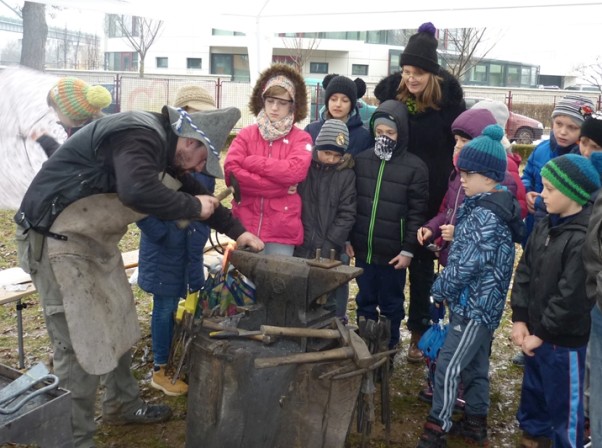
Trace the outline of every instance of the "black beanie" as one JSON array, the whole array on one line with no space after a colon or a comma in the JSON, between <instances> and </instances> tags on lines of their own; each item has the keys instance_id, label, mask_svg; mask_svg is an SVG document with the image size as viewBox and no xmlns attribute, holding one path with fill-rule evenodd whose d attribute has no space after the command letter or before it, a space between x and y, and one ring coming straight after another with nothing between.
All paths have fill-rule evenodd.
<instances>
[{"instance_id":1,"label":"black beanie","mask_svg":"<svg viewBox=\"0 0 602 448\"><path fill-rule=\"evenodd\" d=\"M408 65L417 67L432 73L437 74L440 68L438 61L438 57L437 52L438 42L435 36L436 29L432 23L428 22L420 26L417 33L411 36L403 52L400 56L400 66Z\"/></svg>"},{"instance_id":2,"label":"black beanie","mask_svg":"<svg viewBox=\"0 0 602 448\"><path fill-rule=\"evenodd\" d=\"M598 119L591 116L585 119L581 127L580 137L587 137L594 141L597 145L602 147L602 119Z\"/></svg>"},{"instance_id":3,"label":"black beanie","mask_svg":"<svg viewBox=\"0 0 602 448\"><path fill-rule=\"evenodd\" d=\"M323 84L326 90L325 93L325 104L327 108L329 99L332 95L336 93L340 93L346 95L350 99L351 105L351 112L355 108L358 96L358 91L356 83L350 79L344 76L335 76L328 82Z\"/></svg>"}]
</instances>

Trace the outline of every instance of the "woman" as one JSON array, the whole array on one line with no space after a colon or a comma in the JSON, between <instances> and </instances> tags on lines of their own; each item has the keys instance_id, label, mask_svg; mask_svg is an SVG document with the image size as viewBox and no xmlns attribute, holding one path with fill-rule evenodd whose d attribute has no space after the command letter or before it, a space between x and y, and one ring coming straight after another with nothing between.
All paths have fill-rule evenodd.
<instances>
[{"instance_id":1,"label":"woman","mask_svg":"<svg viewBox=\"0 0 602 448\"><path fill-rule=\"evenodd\" d=\"M265 242L265 253L292 256L295 246L303 243L303 228L301 220L301 199L297 191L297 184L305 179L310 165L312 144L311 135L293 125L307 116L307 92L303 78L290 66L283 64L275 64L261 73L254 87L249 104L250 110L257 118L257 123L243 128L231 144L224 165L226 183L230 185L234 177L237 181L240 189L241 202L232 202L232 212L242 222L246 229L256 235Z\"/></svg>"},{"instance_id":2,"label":"woman","mask_svg":"<svg viewBox=\"0 0 602 448\"><path fill-rule=\"evenodd\" d=\"M408 151L417 155L426 163L429 171L429 195L427 221L435 216L447 189L447 179L453 168L452 157L455 143L451 129L451 125L455 118L466 109L460 84L449 72L439 66L437 54L438 43L435 36L436 28L430 23L422 24L417 33L411 36L400 58L401 71L393 74L381 80L375 89L375 95L381 103L389 99L395 99L406 104L409 111L409 138ZM410 292L410 304L407 325L412 335L407 358L409 362L421 362L424 358L416 344L429 325L429 299L434 273L434 255L421 246L415 253L409 268Z\"/></svg>"}]
</instances>

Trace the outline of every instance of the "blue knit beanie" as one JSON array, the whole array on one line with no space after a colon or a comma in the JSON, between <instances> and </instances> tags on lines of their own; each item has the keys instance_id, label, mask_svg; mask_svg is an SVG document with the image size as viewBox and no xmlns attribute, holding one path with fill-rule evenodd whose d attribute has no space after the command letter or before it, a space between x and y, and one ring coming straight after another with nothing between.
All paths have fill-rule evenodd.
<instances>
[{"instance_id":1,"label":"blue knit beanie","mask_svg":"<svg viewBox=\"0 0 602 448\"><path fill-rule=\"evenodd\" d=\"M482 134L469 142L463 148L458 158L457 163L458 169L465 171L475 171L500 183L504 179L507 166L507 156L501 141L504 135L504 130L497 124L486 126Z\"/></svg>"},{"instance_id":2,"label":"blue knit beanie","mask_svg":"<svg viewBox=\"0 0 602 448\"><path fill-rule=\"evenodd\" d=\"M564 195L581 205L585 205L589 200L591 196L601 185L600 174L594 165L585 157L575 154L568 154L554 158L545 164L541 171L541 176L547 180Z\"/></svg>"}]
</instances>

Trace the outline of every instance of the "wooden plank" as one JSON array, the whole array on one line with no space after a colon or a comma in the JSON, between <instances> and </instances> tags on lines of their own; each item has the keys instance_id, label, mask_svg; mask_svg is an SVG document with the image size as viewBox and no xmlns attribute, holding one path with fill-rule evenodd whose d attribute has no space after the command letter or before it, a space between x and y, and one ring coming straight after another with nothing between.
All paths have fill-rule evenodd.
<instances>
[{"instance_id":1,"label":"wooden plank","mask_svg":"<svg viewBox=\"0 0 602 448\"><path fill-rule=\"evenodd\" d=\"M21 284L27 287L25 290L15 291L7 291L4 287L0 287L0 305L2 305L10 303L15 302L36 292L36 289L32 282L31 282Z\"/></svg>"},{"instance_id":2,"label":"wooden plank","mask_svg":"<svg viewBox=\"0 0 602 448\"><path fill-rule=\"evenodd\" d=\"M122 257L125 269L128 269L133 268L138 266L138 264L139 250L135 250L131 251L122 253Z\"/></svg>"}]
</instances>

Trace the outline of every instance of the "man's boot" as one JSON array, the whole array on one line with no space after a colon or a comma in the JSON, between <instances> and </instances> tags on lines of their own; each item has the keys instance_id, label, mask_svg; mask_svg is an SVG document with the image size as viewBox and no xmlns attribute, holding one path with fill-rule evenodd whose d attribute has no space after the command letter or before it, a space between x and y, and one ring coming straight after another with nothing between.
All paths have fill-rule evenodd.
<instances>
[{"instance_id":1,"label":"man's boot","mask_svg":"<svg viewBox=\"0 0 602 448\"><path fill-rule=\"evenodd\" d=\"M424 429L416 448L446 448L447 446L446 434L443 430L441 426L430 417L428 417L426 422L424 425Z\"/></svg>"},{"instance_id":2,"label":"man's boot","mask_svg":"<svg viewBox=\"0 0 602 448\"><path fill-rule=\"evenodd\" d=\"M422 335L417 332L412 332L411 337L410 344L408 349L407 358L408 362L415 363L424 362L424 355L417 345Z\"/></svg>"},{"instance_id":3,"label":"man's boot","mask_svg":"<svg viewBox=\"0 0 602 448\"><path fill-rule=\"evenodd\" d=\"M469 415L465 414L459 421L454 423L450 431L450 435L460 437L472 446L485 447L489 446L487 431L487 416L479 415Z\"/></svg>"},{"instance_id":4,"label":"man's boot","mask_svg":"<svg viewBox=\"0 0 602 448\"><path fill-rule=\"evenodd\" d=\"M544 437L534 437L524 431L518 448L552 448L552 440L548 438Z\"/></svg>"}]
</instances>

